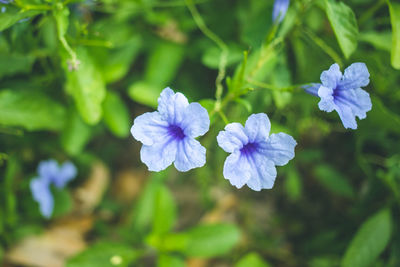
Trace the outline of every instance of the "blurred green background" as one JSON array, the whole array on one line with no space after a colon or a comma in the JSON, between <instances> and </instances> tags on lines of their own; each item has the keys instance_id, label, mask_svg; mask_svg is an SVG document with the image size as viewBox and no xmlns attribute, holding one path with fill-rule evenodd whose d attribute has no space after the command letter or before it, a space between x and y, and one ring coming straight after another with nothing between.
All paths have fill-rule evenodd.
<instances>
[{"instance_id":1,"label":"blurred green background","mask_svg":"<svg viewBox=\"0 0 400 267\"><path fill-rule=\"evenodd\" d=\"M315 267L400 266L400 71L400 5L397 1L367 0L292 0L282 24L272 22L273 0L118 0L87 1L15 0L0 2L0 258L4 266L217 266L310 266ZM207 162L204 167L181 174L171 167L161 173L149 173L139 157L140 144L131 137L129 130L135 117L156 107L159 94L166 85L185 94L189 100L199 102L210 111L211 130L199 140L207 149ZM254 192L246 187L238 190L222 177L222 167L227 154L218 147L215 137L228 121L244 123L250 113L264 112L271 118L272 132L286 132L297 140L296 157L285 166L278 168L278 175L273 189ZM303 92L301 85L319 81L320 74L336 61L343 69L355 62L366 62L372 79L366 90L371 96L373 106L366 119L359 121L357 131L345 130L336 112L326 113L318 109L318 99ZM60 161L71 160L78 167L78 177L65 189L55 191L55 211L50 221L42 217L29 189L29 182L35 176L38 163L50 158Z\"/></svg>"}]
</instances>

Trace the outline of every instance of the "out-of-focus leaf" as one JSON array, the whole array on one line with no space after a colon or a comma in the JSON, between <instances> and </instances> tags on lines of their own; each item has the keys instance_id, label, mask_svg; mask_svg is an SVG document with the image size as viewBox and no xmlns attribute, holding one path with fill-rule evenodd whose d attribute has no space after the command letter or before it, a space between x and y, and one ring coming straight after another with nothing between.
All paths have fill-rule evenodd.
<instances>
[{"instance_id":1,"label":"out-of-focus leaf","mask_svg":"<svg viewBox=\"0 0 400 267\"><path fill-rule=\"evenodd\" d=\"M24 18L33 17L41 13L41 11L21 11L21 10L10 5L8 5L5 10L5 12L0 12L0 31L2 31L13 25Z\"/></svg>"},{"instance_id":2,"label":"out-of-focus leaf","mask_svg":"<svg viewBox=\"0 0 400 267\"><path fill-rule=\"evenodd\" d=\"M360 41L363 41L369 43L375 47L375 48L383 50L388 51L390 52L392 48L392 36L391 32L388 31L384 32L378 32L372 31L370 32L360 33L359 38Z\"/></svg>"},{"instance_id":3,"label":"out-of-focus leaf","mask_svg":"<svg viewBox=\"0 0 400 267\"><path fill-rule=\"evenodd\" d=\"M31 71L32 65L34 62L34 57L30 55L24 55L5 53L0 53L0 78L18 73L27 73Z\"/></svg>"},{"instance_id":4,"label":"out-of-focus leaf","mask_svg":"<svg viewBox=\"0 0 400 267\"><path fill-rule=\"evenodd\" d=\"M292 201L298 200L301 196L302 190L302 182L299 175L297 170L295 169L290 169L288 172L287 177L285 181L285 188L287 193L289 197Z\"/></svg>"},{"instance_id":5,"label":"out-of-focus leaf","mask_svg":"<svg viewBox=\"0 0 400 267\"><path fill-rule=\"evenodd\" d=\"M342 2L336 2L333 0L325 0L326 12L331 25L333 29L341 49L346 58L349 58L352 53L356 50L357 46L358 30L357 21L354 13L351 8Z\"/></svg>"},{"instance_id":6,"label":"out-of-focus leaf","mask_svg":"<svg viewBox=\"0 0 400 267\"><path fill-rule=\"evenodd\" d=\"M19 164L18 160L14 155L8 159L7 164L6 170L2 186L2 191L1 195L5 198L5 213L3 217L5 222L9 225L13 226L16 223L18 214L17 209L17 199L15 189L15 177L19 168Z\"/></svg>"},{"instance_id":7,"label":"out-of-focus leaf","mask_svg":"<svg viewBox=\"0 0 400 267\"><path fill-rule=\"evenodd\" d=\"M392 2L388 0L387 2L389 6L390 15L392 28L392 43L391 58L391 62L392 66L396 69L400 69L400 4L398 3L392 3Z\"/></svg>"},{"instance_id":8,"label":"out-of-focus leaf","mask_svg":"<svg viewBox=\"0 0 400 267\"><path fill-rule=\"evenodd\" d=\"M235 267L269 267L270 265L266 262L256 253L249 253L240 259L235 265Z\"/></svg>"},{"instance_id":9,"label":"out-of-focus leaf","mask_svg":"<svg viewBox=\"0 0 400 267\"><path fill-rule=\"evenodd\" d=\"M159 105L158 104L157 100L163 88L161 87L152 85L148 83L141 81L143 82L138 82L133 84L129 87L128 92L129 96L135 101L142 104L155 108Z\"/></svg>"},{"instance_id":10,"label":"out-of-focus leaf","mask_svg":"<svg viewBox=\"0 0 400 267\"><path fill-rule=\"evenodd\" d=\"M382 131L390 131L396 133L400 133L400 116L396 113L388 108L379 98L375 97L371 97L373 105L372 110L368 114L366 119L359 122L364 124L369 127L378 128Z\"/></svg>"},{"instance_id":11,"label":"out-of-focus leaf","mask_svg":"<svg viewBox=\"0 0 400 267\"><path fill-rule=\"evenodd\" d=\"M390 240L392 231L391 211L385 208L366 220L361 226L351 241L342 260L342 267L366 267L371 265L385 249Z\"/></svg>"},{"instance_id":12,"label":"out-of-focus leaf","mask_svg":"<svg viewBox=\"0 0 400 267\"><path fill-rule=\"evenodd\" d=\"M188 231L184 233L187 238L186 242L185 247L182 252L187 256L196 257L210 257L219 256L229 252L239 241L240 237L240 232L238 228L234 225L230 224L215 224L211 225L203 225L197 226Z\"/></svg>"},{"instance_id":13,"label":"out-of-focus leaf","mask_svg":"<svg viewBox=\"0 0 400 267\"><path fill-rule=\"evenodd\" d=\"M52 192L54 200L54 208L53 212L52 217L58 217L64 215L69 212L72 208L72 199L69 193L66 189L53 189Z\"/></svg>"},{"instance_id":14,"label":"out-of-focus leaf","mask_svg":"<svg viewBox=\"0 0 400 267\"><path fill-rule=\"evenodd\" d=\"M65 124L64 130L62 132L61 138L61 142L63 147L67 153L74 156L80 154L85 146L89 140L91 136L92 130L90 126L86 124L75 110L70 110L68 113L68 118Z\"/></svg>"},{"instance_id":15,"label":"out-of-focus leaf","mask_svg":"<svg viewBox=\"0 0 400 267\"><path fill-rule=\"evenodd\" d=\"M134 262L138 258L140 253L136 251L131 247L124 244L107 241L108 242L103 241L93 245L84 251L70 259L68 261L66 265L68 267L95 267L93 266L112 267L119 266L121 267L128 266Z\"/></svg>"},{"instance_id":16,"label":"out-of-focus leaf","mask_svg":"<svg viewBox=\"0 0 400 267\"><path fill-rule=\"evenodd\" d=\"M176 206L174 198L166 186L161 186L158 190L155 197L155 201L153 225L153 233L160 235L170 232L176 220Z\"/></svg>"},{"instance_id":17,"label":"out-of-focus leaf","mask_svg":"<svg viewBox=\"0 0 400 267\"><path fill-rule=\"evenodd\" d=\"M136 35L129 40L121 46L111 49L104 48L92 49L92 51L95 55L95 59L106 83L112 83L117 81L124 77L128 72L132 63L140 50L141 42L140 36Z\"/></svg>"},{"instance_id":18,"label":"out-of-focus leaf","mask_svg":"<svg viewBox=\"0 0 400 267\"><path fill-rule=\"evenodd\" d=\"M147 63L145 77L145 81L151 84L156 86L165 87L174 77L183 59L184 53L184 46L175 43L169 42L160 42L155 48L149 58Z\"/></svg>"},{"instance_id":19,"label":"out-of-focus leaf","mask_svg":"<svg viewBox=\"0 0 400 267\"><path fill-rule=\"evenodd\" d=\"M109 91L106 95L106 97L103 103L104 120L106 124L113 134L119 137L126 137L129 133L130 126L131 122L128 109L123 101L117 93Z\"/></svg>"},{"instance_id":20,"label":"out-of-focus leaf","mask_svg":"<svg viewBox=\"0 0 400 267\"><path fill-rule=\"evenodd\" d=\"M315 177L319 180L324 187L334 193L346 197L354 197L354 190L348 181L346 177L342 177L344 176L335 170L335 169L328 165L323 165L319 164L314 170Z\"/></svg>"},{"instance_id":21,"label":"out-of-focus leaf","mask_svg":"<svg viewBox=\"0 0 400 267\"><path fill-rule=\"evenodd\" d=\"M158 267L184 267L186 266L184 260L176 256L174 256L167 254L161 254L159 257L157 264Z\"/></svg>"},{"instance_id":22,"label":"out-of-focus leaf","mask_svg":"<svg viewBox=\"0 0 400 267\"><path fill-rule=\"evenodd\" d=\"M85 122L92 125L97 123L101 119L102 113L102 103L105 97L106 90L105 85L100 72L93 63L85 48L79 46L76 51L78 59L80 63L77 70L70 71L66 67L66 74L67 78L66 89L74 98L77 108Z\"/></svg>"},{"instance_id":23,"label":"out-of-focus leaf","mask_svg":"<svg viewBox=\"0 0 400 267\"><path fill-rule=\"evenodd\" d=\"M61 130L65 121L65 109L60 104L44 95L37 92L10 90L7 89L0 92L0 124L8 126L20 126L25 128L28 130Z\"/></svg>"}]
</instances>

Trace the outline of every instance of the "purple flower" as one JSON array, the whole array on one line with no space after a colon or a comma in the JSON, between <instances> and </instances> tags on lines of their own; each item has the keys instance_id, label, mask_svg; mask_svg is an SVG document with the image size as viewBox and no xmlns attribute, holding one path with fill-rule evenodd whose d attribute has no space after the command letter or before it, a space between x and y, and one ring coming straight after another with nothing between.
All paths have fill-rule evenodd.
<instances>
[{"instance_id":1,"label":"purple flower","mask_svg":"<svg viewBox=\"0 0 400 267\"><path fill-rule=\"evenodd\" d=\"M216 138L220 147L230 154L225 161L223 172L224 177L229 180L231 184L239 188L246 184L252 189L256 191L263 189L272 189L277 174L275 165L282 166L288 163L294 156L294 149L296 145L296 141L291 136L284 133L273 134L269 136L270 126L270 122L267 115L263 113L251 115L247 120L244 128L240 123L231 123L225 126L225 131L221 131Z\"/></svg>"},{"instance_id":2,"label":"purple flower","mask_svg":"<svg viewBox=\"0 0 400 267\"><path fill-rule=\"evenodd\" d=\"M290 1L291 0L275 0L274 4L273 9L272 17L274 22L279 18L279 22L281 22L284 18L288 9Z\"/></svg>"},{"instance_id":3,"label":"purple flower","mask_svg":"<svg viewBox=\"0 0 400 267\"><path fill-rule=\"evenodd\" d=\"M69 162L66 162L60 166L58 164L55 160L47 160L39 163L38 170L38 177L35 177L30 183L30 187L33 197L39 204L40 211L43 216L50 219L54 206L54 200L50 188L52 184L59 189L63 188L66 184L76 176L77 170L73 163Z\"/></svg>"},{"instance_id":4,"label":"purple flower","mask_svg":"<svg viewBox=\"0 0 400 267\"><path fill-rule=\"evenodd\" d=\"M203 135L208 131L210 123L209 117L207 111L198 103L193 103L189 104L187 98L181 93L175 93L169 88L165 88L158 99L158 111L146 113L136 118L132 127L131 132L134 138L143 143L140 154L142 162L146 164L150 171L160 171L165 169L174 162L176 169L183 172L194 168L203 166L206 161L206 149L194 138Z\"/></svg>"},{"instance_id":5,"label":"purple flower","mask_svg":"<svg viewBox=\"0 0 400 267\"><path fill-rule=\"evenodd\" d=\"M11 0L0 0L0 3L7 4L11 3L13 1Z\"/></svg>"},{"instance_id":6,"label":"purple flower","mask_svg":"<svg viewBox=\"0 0 400 267\"><path fill-rule=\"evenodd\" d=\"M321 98L319 105L320 110L328 112L335 110L337 111L345 128L357 129L356 117L363 120L366 116L366 112L372 109L372 104L369 94L360 88L369 85L369 73L365 63L353 63L345 70L343 76L338 64L332 64L328 71L323 71L320 77L322 84L312 84L304 88L306 92Z\"/></svg>"}]
</instances>

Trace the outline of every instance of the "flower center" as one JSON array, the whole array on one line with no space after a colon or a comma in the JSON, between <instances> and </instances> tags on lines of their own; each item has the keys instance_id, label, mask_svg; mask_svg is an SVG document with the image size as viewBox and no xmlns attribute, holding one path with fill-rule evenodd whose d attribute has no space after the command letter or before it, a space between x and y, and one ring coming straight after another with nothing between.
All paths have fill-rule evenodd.
<instances>
[{"instance_id":1,"label":"flower center","mask_svg":"<svg viewBox=\"0 0 400 267\"><path fill-rule=\"evenodd\" d=\"M180 126L175 125L171 125L169 126L168 127L168 131L169 133L174 139L181 140L185 137L185 135L183 131Z\"/></svg>"},{"instance_id":2,"label":"flower center","mask_svg":"<svg viewBox=\"0 0 400 267\"><path fill-rule=\"evenodd\" d=\"M257 148L257 143L247 143L247 144L243 146L240 150L242 154L247 155L245 156L252 154Z\"/></svg>"}]
</instances>

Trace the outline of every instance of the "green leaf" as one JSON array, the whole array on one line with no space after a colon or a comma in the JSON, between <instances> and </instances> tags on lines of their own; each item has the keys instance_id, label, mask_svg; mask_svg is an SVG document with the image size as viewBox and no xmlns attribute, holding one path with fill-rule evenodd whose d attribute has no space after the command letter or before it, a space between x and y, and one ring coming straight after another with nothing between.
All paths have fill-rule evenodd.
<instances>
[{"instance_id":1,"label":"green leaf","mask_svg":"<svg viewBox=\"0 0 400 267\"><path fill-rule=\"evenodd\" d=\"M139 253L129 246L124 244L112 242L106 242L104 241L90 246L89 248L70 259L68 261L66 265L68 267L92 267L96 266L109 267L125 267L132 263L139 257Z\"/></svg>"},{"instance_id":2,"label":"green leaf","mask_svg":"<svg viewBox=\"0 0 400 267\"><path fill-rule=\"evenodd\" d=\"M375 48L383 50L388 51L390 52L392 48L392 36L391 32L387 31L381 32L369 31L371 32L360 33L359 38L360 41L363 41L369 43L375 47Z\"/></svg>"},{"instance_id":3,"label":"green leaf","mask_svg":"<svg viewBox=\"0 0 400 267\"><path fill-rule=\"evenodd\" d=\"M153 85L163 88L173 79L183 59L184 53L184 46L175 43L169 42L159 42L151 54L147 63L145 77L145 81Z\"/></svg>"},{"instance_id":4,"label":"green leaf","mask_svg":"<svg viewBox=\"0 0 400 267\"><path fill-rule=\"evenodd\" d=\"M335 170L335 169L328 165L318 165L314 170L314 174L315 176L323 186L332 192L339 195L346 197L354 197L354 192L353 188L346 177L345 177L340 173Z\"/></svg>"},{"instance_id":5,"label":"green leaf","mask_svg":"<svg viewBox=\"0 0 400 267\"><path fill-rule=\"evenodd\" d=\"M392 66L396 69L400 69L400 4L398 3L392 3L388 0L387 2L389 7L391 23L392 27L392 43L391 58L391 62Z\"/></svg>"},{"instance_id":6,"label":"green leaf","mask_svg":"<svg viewBox=\"0 0 400 267\"><path fill-rule=\"evenodd\" d=\"M68 118L65 124L64 130L62 131L61 142L64 149L69 155L75 156L81 153L83 149L88 142L91 136L92 132L92 128L84 122L75 109L68 112Z\"/></svg>"},{"instance_id":7,"label":"green leaf","mask_svg":"<svg viewBox=\"0 0 400 267\"><path fill-rule=\"evenodd\" d=\"M293 168L288 171L286 180L285 181L285 189L287 193L289 198L293 201L297 200L301 197L303 185L298 172L297 170Z\"/></svg>"},{"instance_id":8,"label":"green leaf","mask_svg":"<svg viewBox=\"0 0 400 267\"><path fill-rule=\"evenodd\" d=\"M248 253L248 254L241 258L235 265L235 267L269 267L270 265L266 262L256 253Z\"/></svg>"},{"instance_id":9,"label":"green leaf","mask_svg":"<svg viewBox=\"0 0 400 267\"><path fill-rule=\"evenodd\" d=\"M64 215L68 213L72 208L72 199L68 191L69 190L64 189L52 188L52 193L54 200L54 208L53 212L52 217L59 217Z\"/></svg>"},{"instance_id":10,"label":"green leaf","mask_svg":"<svg viewBox=\"0 0 400 267\"><path fill-rule=\"evenodd\" d=\"M132 99L133 100L137 102L154 108L157 108L158 104L157 100L163 88L163 87L159 86L155 86L145 82L141 81L131 85L128 90L128 94Z\"/></svg>"},{"instance_id":11,"label":"green leaf","mask_svg":"<svg viewBox=\"0 0 400 267\"><path fill-rule=\"evenodd\" d=\"M71 94L75 101L77 108L85 122L92 125L98 123L102 115L102 103L105 97L106 91L105 85L100 72L93 63L85 48L79 46L76 51L80 64L77 70L69 71L65 65L67 79L66 90Z\"/></svg>"},{"instance_id":12,"label":"green leaf","mask_svg":"<svg viewBox=\"0 0 400 267\"><path fill-rule=\"evenodd\" d=\"M174 198L166 186L161 186L158 190L155 199L155 203L153 225L153 232L156 234L161 235L169 232L172 228L176 220L176 206Z\"/></svg>"},{"instance_id":13,"label":"green leaf","mask_svg":"<svg viewBox=\"0 0 400 267\"><path fill-rule=\"evenodd\" d=\"M383 252L390 240L392 231L392 227L391 214L389 209L383 209L369 218L363 223L350 243L342 260L342 267L363 267L370 266L379 256Z\"/></svg>"},{"instance_id":14,"label":"green leaf","mask_svg":"<svg viewBox=\"0 0 400 267\"><path fill-rule=\"evenodd\" d=\"M8 53L0 53L0 78L18 73L26 73L30 72L35 59L33 56L29 55L12 54Z\"/></svg>"},{"instance_id":15,"label":"green leaf","mask_svg":"<svg viewBox=\"0 0 400 267\"><path fill-rule=\"evenodd\" d=\"M216 224L212 225L205 225L197 226L186 232L187 239L185 247L182 252L188 256L193 257L212 257L222 255L227 253L239 242L240 236L240 232L238 228L234 225L230 224Z\"/></svg>"},{"instance_id":16,"label":"green leaf","mask_svg":"<svg viewBox=\"0 0 400 267\"><path fill-rule=\"evenodd\" d=\"M120 138L128 136L131 123L131 118L130 118L128 109L123 101L117 93L108 91L106 97L103 104L104 120L106 124L113 134Z\"/></svg>"},{"instance_id":17,"label":"green leaf","mask_svg":"<svg viewBox=\"0 0 400 267\"><path fill-rule=\"evenodd\" d=\"M179 258L179 257L164 253L160 255L158 261L157 266L160 267L185 267L185 263L183 259Z\"/></svg>"},{"instance_id":18,"label":"green leaf","mask_svg":"<svg viewBox=\"0 0 400 267\"><path fill-rule=\"evenodd\" d=\"M216 46L210 46L204 53L202 57L202 63L209 68L218 69L220 64L220 57L222 52L220 48ZM233 64L238 63L242 59L243 55L242 49L233 44L228 47L230 47L227 59L226 66L229 66Z\"/></svg>"},{"instance_id":19,"label":"green leaf","mask_svg":"<svg viewBox=\"0 0 400 267\"><path fill-rule=\"evenodd\" d=\"M29 17L33 17L41 13L41 11L21 11L21 10L10 5L8 5L5 12L0 12L0 31L2 31L10 27L22 19Z\"/></svg>"},{"instance_id":20,"label":"green leaf","mask_svg":"<svg viewBox=\"0 0 400 267\"><path fill-rule=\"evenodd\" d=\"M357 46L358 31L358 27L355 15L351 8L342 2L338 3L332 0L325 0L326 8L326 12L331 25L338 41L340 47L342 51L346 58L349 58L352 53L356 50Z\"/></svg>"},{"instance_id":21,"label":"green leaf","mask_svg":"<svg viewBox=\"0 0 400 267\"><path fill-rule=\"evenodd\" d=\"M61 130L64 125L66 112L63 106L39 92L10 90L7 89L0 92L0 124L8 126L20 126L25 128L28 130Z\"/></svg>"}]
</instances>

